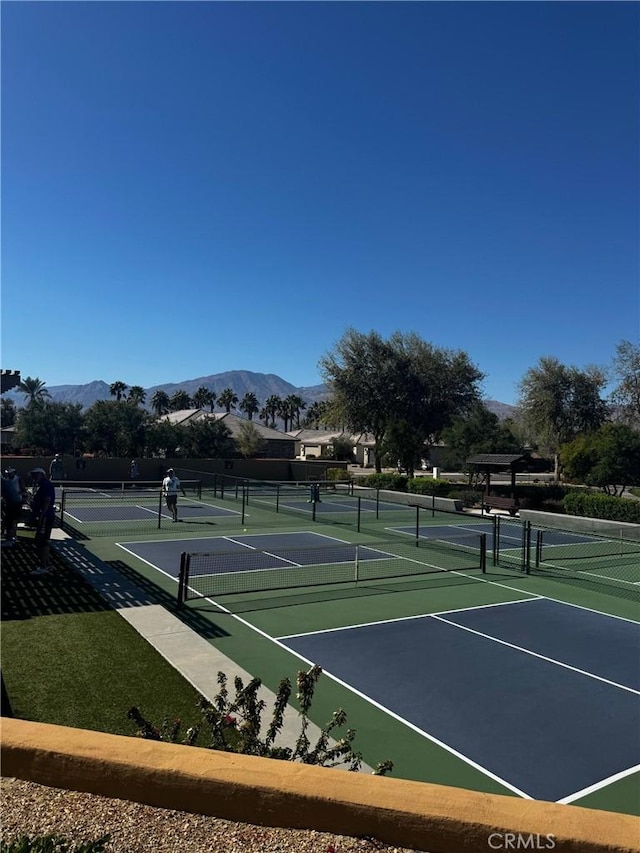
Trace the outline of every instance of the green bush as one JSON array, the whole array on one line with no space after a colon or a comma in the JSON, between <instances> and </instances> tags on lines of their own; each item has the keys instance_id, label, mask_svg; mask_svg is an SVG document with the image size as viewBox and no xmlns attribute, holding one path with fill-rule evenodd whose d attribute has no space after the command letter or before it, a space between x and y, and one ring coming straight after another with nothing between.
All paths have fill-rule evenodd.
<instances>
[{"instance_id":1,"label":"green bush","mask_svg":"<svg viewBox=\"0 0 640 853\"><path fill-rule=\"evenodd\" d=\"M424 495L434 495L443 497L449 495L451 488L451 484L447 479L442 479L423 477L413 478L408 481L408 490L410 493Z\"/></svg>"},{"instance_id":2,"label":"green bush","mask_svg":"<svg viewBox=\"0 0 640 853\"><path fill-rule=\"evenodd\" d=\"M632 523L640 523L640 503L627 499L590 491L575 490L568 492L563 501L563 505L567 514Z\"/></svg>"},{"instance_id":3,"label":"green bush","mask_svg":"<svg viewBox=\"0 0 640 853\"><path fill-rule=\"evenodd\" d=\"M328 468L326 471L326 480L334 482L339 481L349 481L350 476L347 470L343 468Z\"/></svg>"},{"instance_id":4,"label":"green bush","mask_svg":"<svg viewBox=\"0 0 640 853\"><path fill-rule=\"evenodd\" d=\"M378 489L406 492L408 480L407 476L391 472L367 475L359 479L359 484L366 487Z\"/></svg>"}]
</instances>

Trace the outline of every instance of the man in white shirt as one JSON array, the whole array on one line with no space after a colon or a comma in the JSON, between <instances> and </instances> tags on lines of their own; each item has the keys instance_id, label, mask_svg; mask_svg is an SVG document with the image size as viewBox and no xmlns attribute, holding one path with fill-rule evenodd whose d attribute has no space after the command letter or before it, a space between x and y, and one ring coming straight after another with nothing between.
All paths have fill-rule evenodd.
<instances>
[{"instance_id":1,"label":"man in white shirt","mask_svg":"<svg viewBox=\"0 0 640 853\"><path fill-rule=\"evenodd\" d=\"M178 491L182 492L183 496L187 496L180 483L179 478L174 474L174 469L169 468L163 481L162 485L162 489L166 504L172 515L172 520L174 523L178 521L178 510L177 505L178 495Z\"/></svg>"}]
</instances>

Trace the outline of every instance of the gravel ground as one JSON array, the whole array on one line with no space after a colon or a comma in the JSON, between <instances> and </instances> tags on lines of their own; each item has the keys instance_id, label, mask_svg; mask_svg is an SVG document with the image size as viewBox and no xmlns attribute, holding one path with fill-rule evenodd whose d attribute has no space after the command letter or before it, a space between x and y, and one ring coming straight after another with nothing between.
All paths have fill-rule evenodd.
<instances>
[{"instance_id":1,"label":"gravel ground","mask_svg":"<svg viewBox=\"0 0 640 853\"><path fill-rule=\"evenodd\" d=\"M0 809L3 842L9 842L23 836L54 834L76 843L94 840L108 833L111 837L104 849L110 853L226 853L355 853L412 853L408 850L380 843L373 839L360 839L321 832L262 827L176 811L156 808L137 803L42 786L34 783L4 777L0 785Z\"/></svg>"}]
</instances>

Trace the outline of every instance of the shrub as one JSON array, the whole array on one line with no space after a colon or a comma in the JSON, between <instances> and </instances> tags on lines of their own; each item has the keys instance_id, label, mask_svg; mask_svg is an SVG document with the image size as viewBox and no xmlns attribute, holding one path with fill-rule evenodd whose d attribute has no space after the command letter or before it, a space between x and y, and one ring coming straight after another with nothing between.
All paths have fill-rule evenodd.
<instances>
[{"instance_id":1,"label":"shrub","mask_svg":"<svg viewBox=\"0 0 640 853\"><path fill-rule=\"evenodd\" d=\"M575 490L568 493L564 498L563 505L567 514L632 523L640 523L640 503L627 499L589 491Z\"/></svg>"},{"instance_id":2,"label":"shrub","mask_svg":"<svg viewBox=\"0 0 640 853\"><path fill-rule=\"evenodd\" d=\"M411 479L408 484L408 491L415 494L428 495L445 496L449 495L451 488L451 483L445 479L422 477Z\"/></svg>"},{"instance_id":3,"label":"shrub","mask_svg":"<svg viewBox=\"0 0 640 853\"><path fill-rule=\"evenodd\" d=\"M292 692L292 685L287 677L281 681L275 699L270 724L265 729L261 719L267 703L257 698L261 680L255 677L245 686L240 676L234 679L235 697L231 699L227 685L227 676L222 672L218 672L219 690L212 703L202 697L199 704L202 722L187 729L180 742L191 746L196 743L202 726L208 729L209 748L226 751L329 767L344 765L350 771L359 771L363 757L353 749L355 731L350 729L331 746L330 739L334 730L343 727L347 720L346 712L340 708L333 713L332 718L322 729L313 747L308 736L310 721L308 715L317 682L323 670L315 664L307 671L298 671L296 697L300 706L300 731L294 747L276 747L274 742L284 723L284 713ZM179 719L167 720L159 727L144 718L138 708L132 707L126 715L138 726L137 736L144 738L175 743L180 739L183 724ZM373 772L377 775L384 775L392 770L393 764L390 760L378 764Z\"/></svg>"},{"instance_id":4,"label":"shrub","mask_svg":"<svg viewBox=\"0 0 640 853\"><path fill-rule=\"evenodd\" d=\"M366 475L358 481L360 485L370 488L406 492L407 488L408 479L406 475L390 472Z\"/></svg>"},{"instance_id":5,"label":"shrub","mask_svg":"<svg viewBox=\"0 0 640 853\"><path fill-rule=\"evenodd\" d=\"M350 476L347 470L343 468L328 468L326 471L326 477L327 481L350 481Z\"/></svg>"}]
</instances>

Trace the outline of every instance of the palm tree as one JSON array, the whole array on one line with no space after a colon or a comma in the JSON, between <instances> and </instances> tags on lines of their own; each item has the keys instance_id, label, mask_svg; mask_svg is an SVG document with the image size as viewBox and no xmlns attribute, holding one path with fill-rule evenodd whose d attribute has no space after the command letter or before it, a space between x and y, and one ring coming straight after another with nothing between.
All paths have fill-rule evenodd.
<instances>
[{"instance_id":1,"label":"palm tree","mask_svg":"<svg viewBox=\"0 0 640 853\"><path fill-rule=\"evenodd\" d=\"M252 420L253 414L257 414L259 411L259 404L256 395L252 392L246 392L239 405L239 409L247 414L249 422Z\"/></svg>"},{"instance_id":2,"label":"palm tree","mask_svg":"<svg viewBox=\"0 0 640 853\"><path fill-rule=\"evenodd\" d=\"M146 397L146 393L143 387L138 385L130 386L128 397L129 401L138 404L144 404Z\"/></svg>"},{"instance_id":3,"label":"palm tree","mask_svg":"<svg viewBox=\"0 0 640 853\"><path fill-rule=\"evenodd\" d=\"M173 393L169 400L169 407L171 411L179 411L191 408L192 404L192 400L189 394L181 389Z\"/></svg>"},{"instance_id":4,"label":"palm tree","mask_svg":"<svg viewBox=\"0 0 640 853\"><path fill-rule=\"evenodd\" d=\"M45 387L46 383L38 378L27 377L18 384L18 389L24 394L27 399L27 405L44 402L45 399L50 397L49 391Z\"/></svg>"},{"instance_id":5,"label":"palm tree","mask_svg":"<svg viewBox=\"0 0 640 853\"><path fill-rule=\"evenodd\" d=\"M216 400L216 396L214 392L204 386L200 386L196 391L193 397L193 403L196 408L203 409L209 406L212 413L214 406Z\"/></svg>"},{"instance_id":6,"label":"palm tree","mask_svg":"<svg viewBox=\"0 0 640 853\"><path fill-rule=\"evenodd\" d=\"M288 406L288 410L291 421L290 425L293 429L293 420L295 417L296 423L296 427L300 429L300 412L306 408L306 404L300 396L293 394L284 399Z\"/></svg>"},{"instance_id":7,"label":"palm tree","mask_svg":"<svg viewBox=\"0 0 640 853\"><path fill-rule=\"evenodd\" d=\"M217 400L220 406L224 407L227 413L230 413L231 409L235 407L238 402L238 398L234 391L230 388L224 388L217 396Z\"/></svg>"},{"instance_id":8,"label":"palm tree","mask_svg":"<svg viewBox=\"0 0 640 853\"><path fill-rule=\"evenodd\" d=\"M323 424L327 413L327 405L325 401L314 401L307 410L307 414L304 422L305 426L319 429L320 425Z\"/></svg>"},{"instance_id":9,"label":"palm tree","mask_svg":"<svg viewBox=\"0 0 640 853\"><path fill-rule=\"evenodd\" d=\"M271 414L269 410L264 405L259 413L259 417L261 421L263 421L265 426L268 427Z\"/></svg>"},{"instance_id":10,"label":"palm tree","mask_svg":"<svg viewBox=\"0 0 640 853\"><path fill-rule=\"evenodd\" d=\"M110 385L109 392L110 390L110 395L115 397L118 402L122 399L126 397L127 384L121 381L116 381Z\"/></svg>"},{"instance_id":11,"label":"palm tree","mask_svg":"<svg viewBox=\"0 0 640 853\"><path fill-rule=\"evenodd\" d=\"M280 399L280 404L277 413L278 417L283 420L283 427L285 432L287 432L289 424L289 420L292 419L292 410L291 410L288 398Z\"/></svg>"},{"instance_id":12,"label":"palm tree","mask_svg":"<svg viewBox=\"0 0 640 853\"><path fill-rule=\"evenodd\" d=\"M275 421L282 403L281 398L276 395L270 395L265 402L264 407L271 417L271 426L275 428Z\"/></svg>"},{"instance_id":13,"label":"palm tree","mask_svg":"<svg viewBox=\"0 0 640 853\"><path fill-rule=\"evenodd\" d=\"M170 402L168 394L165 391L159 390L153 393L151 400L151 404L152 408L157 415L160 416L167 414L170 408Z\"/></svg>"}]
</instances>

